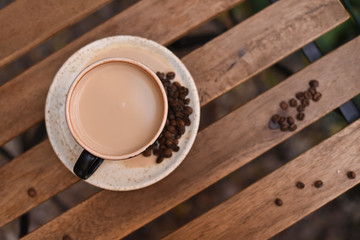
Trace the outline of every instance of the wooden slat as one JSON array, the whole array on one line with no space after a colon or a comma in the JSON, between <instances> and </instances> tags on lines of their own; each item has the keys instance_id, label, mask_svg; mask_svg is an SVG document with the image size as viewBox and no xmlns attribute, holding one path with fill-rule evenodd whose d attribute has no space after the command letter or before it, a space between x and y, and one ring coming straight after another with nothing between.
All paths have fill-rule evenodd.
<instances>
[{"instance_id":1,"label":"wooden slat","mask_svg":"<svg viewBox=\"0 0 360 240\"><path fill-rule=\"evenodd\" d=\"M0 112L6 108L4 115L5 117L0 118L0 145L10 137L16 131L25 126L25 128L41 120L43 116L45 96L48 86L52 80L50 76L54 73L62 62L64 57L66 57L77 47L85 42L97 37L101 34L109 35L122 32L127 34L144 35L152 38L162 43L166 43L175 39L197 25L221 11L225 10L241 0L230 0L218 2L214 0L201 1L190 9L189 5L191 1L184 2L170 1L165 4L160 1L143 1L122 13L113 20L92 32L77 41L36 66L0 89ZM24 174L21 170L12 176L12 178L4 179L5 175L0 175L0 182L3 182L0 189L15 189L15 193L8 191L1 198L0 203L4 203L0 212L0 226L1 226L12 220L44 201L50 196L49 193L54 195L65 188L61 185L57 185L58 179L64 179L63 184L69 186L77 180L68 177L68 171L63 168L59 168L57 178L52 178L50 174L45 176L49 179L40 182L36 176L38 169L45 171L53 166L47 162L41 161L36 165L27 164L27 169L34 174L27 177L33 181L27 181L19 177ZM148 19L144 18L143 21L147 20L146 25L140 25L126 24L116 30L115 26L116 22L120 22L125 20L130 22L137 18L141 17L137 16L150 7L155 7L161 16L159 17L144 14ZM49 189L46 191L40 191L36 198L29 200L26 198L13 198L14 194L23 190L23 184L28 186L33 185L41 189ZM35 153L53 161L54 153L47 150L50 148L48 140L37 148ZM16 168L26 162L31 162L33 155L26 155L22 158L13 160L11 167ZM184 20L169 19L169 17L161 15L170 12ZM24 111L27 117L18 122L16 117L23 116ZM153 31L158 31L158 33L154 33L149 30L150 25L154 26ZM172 24L170 29L166 24L170 22ZM27 106L28 101L35 103ZM210 8L206 7L206 3L212 6ZM163 29L157 30L160 25ZM20 92L26 95L17 95ZM11 128L11 130L7 129L5 125ZM178 27L175 32L174 27ZM19 186L16 190L14 186ZM17 208L13 206L22 206ZM185 20L182 16L186 16ZM19 108L14 111L14 108Z\"/></svg>"},{"instance_id":2,"label":"wooden slat","mask_svg":"<svg viewBox=\"0 0 360 240\"><path fill-rule=\"evenodd\" d=\"M17 0L2 10L0 12L0 66L4 65L15 59L31 49L57 32L74 23L98 9L112 0L64 0L60 1L56 0Z\"/></svg>"},{"instance_id":3,"label":"wooden slat","mask_svg":"<svg viewBox=\"0 0 360 240\"><path fill-rule=\"evenodd\" d=\"M46 199L39 196L38 198L33 200L33 202L27 202L21 201L17 204L27 205L27 210ZM274 13L274 15L280 14L284 5L280 3L279 5L275 5L270 8ZM207 48L210 44L214 48L219 48L222 42L218 40L219 38L217 38L215 44L210 43L206 45ZM292 32L294 33L289 33L289 36L286 35L281 39L278 40L287 42L287 38L292 38L291 34L297 34L297 32ZM188 65L192 70L192 66L188 64L190 63L191 57L185 57L184 61L185 61ZM262 13L261 13L253 17L259 19L258 21L261 22L260 20L263 19ZM22 211L13 212L13 218L23 213ZM202 81L201 75L199 71L197 71L198 77L197 76L198 83ZM199 58L199 52L202 52L201 47L193 57ZM48 182L36 183L40 184L52 186L53 185ZM210 94L218 95L221 92L215 92L213 90ZM297 44L300 49L301 44L306 44L306 42L304 41ZM237 39L233 39L232 44L237 45ZM223 91L218 88L216 84L211 85L220 91ZM204 92L200 91L200 97L204 97ZM1 221L1 214L0 216L0 226L6 222ZM237 31L242 31L242 28L236 27ZM210 95L206 95L211 98L205 98L205 99L209 100L213 97ZM253 59L254 63L260 61L260 60ZM308 23L308 27L313 27L312 24ZM323 21L329 21L326 16ZM313 22L314 26L319 24L317 22ZM202 104L203 105L207 103L207 101L203 101ZM56 181L56 179L49 179L49 181ZM56 189L56 184L52 188L52 190ZM288 19L289 23L294 20ZM338 11L342 11L342 8L339 8ZM225 35L225 39L229 36ZM230 43L227 39L227 43L230 44ZM269 14L266 11L265 14ZM321 29L322 32L325 29ZM301 34L307 34L305 32ZM206 64L202 65L206 67ZM222 66L226 68L228 66ZM260 58L262 56L257 56ZM202 61L206 61L201 59L200 59ZM45 167L41 169L46 169ZM220 38L223 38L222 35ZM63 189L59 189L59 191L61 190Z\"/></svg>"},{"instance_id":4,"label":"wooden slat","mask_svg":"<svg viewBox=\"0 0 360 240\"><path fill-rule=\"evenodd\" d=\"M192 0L180 1L143 0L94 29L34 66L9 82L0 87L0 146L21 133L44 118L44 107L47 92L54 76L56 72L64 61L79 48L97 39L108 36L124 34L142 36L156 41L162 44L167 44L177 39L205 21L215 16L221 12L233 6L243 0L208 0L196 1ZM156 9L156 11L149 11L149 9Z\"/></svg>"},{"instance_id":5,"label":"wooden slat","mask_svg":"<svg viewBox=\"0 0 360 240\"><path fill-rule=\"evenodd\" d=\"M54 152L48 140L46 140L11 162L0 168L0 174L1 178L0 185L0 191L1 195L0 200L0 226L1 226L15 218L21 214L36 206L39 202L43 202L60 191L68 187L79 179L65 168ZM37 193L35 197L33 198L28 195L28 189L33 188Z\"/></svg>"},{"instance_id":6,"label":"wooden slat","mask_svg":"<svg viewBox=\"0 0 360 240\"><path fill-rule=\"evenodd\" d=\"M168 236L165 239L259 239L268 239L298 221L302 218L324 205L360 182L360 177L353 179L348 179L346 173L351 170L360 175L360 147L358 143L360 136L360 119L355 123L303 154L299 157L249 187L191 222ZM313 186L313 182L320 179L324 182L323 188L318 189ZM306 186L304 190L299 190L295 185L300 179ZM282 198L283 206L279 207L274 204L275 198Z\"/></svg>"},{"instance_id":7,"label":"wooden slat","mask_svg":"<svg viewBox=\"0 0 360 240\"><path fill-rule=\"evenodd\" d=\"M113 239L123 237L210 185L232 172L326 114L360 92L360 82L358 78L360 70L357 66L360 59L360 37L359 37L297 73L263 94L200 132L188 156L184 161L173 173L163 180L149 187L138 191L120 192L102 191L89 199L31 233L24 239L45 239L51 237L60 238L64 233L75 239L85 239L95 235L100 239ZM295 93L296 89L306 89L309 79L318 79L320 83L319 91L323 93L321 101L308 107L305 120L299 123L297 131L293 132L285 132L269 130L267 126L270 116L279 110L278 103L282 100L291 98ZM343 59L347 59L346 63Z\"/></svg>"}]
</instances>

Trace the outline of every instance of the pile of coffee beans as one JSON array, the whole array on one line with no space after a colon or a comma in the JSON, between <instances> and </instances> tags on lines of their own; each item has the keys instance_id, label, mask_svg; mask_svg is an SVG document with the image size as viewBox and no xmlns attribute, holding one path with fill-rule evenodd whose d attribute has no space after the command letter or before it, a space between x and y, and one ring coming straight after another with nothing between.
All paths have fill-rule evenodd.
<instances>
[{"instance_id":1,"label":"pile of coffee beans","mask_svg":"<svg viewBox=\"0 0 360 240\"><path fill-rule=\"evenodd\" d=\"M310 87L306 91L302 92L298 92L295 94L295 98L291 98L288 102L284 101L280 102L280 108L283 110L287 110L289 106L294 108L296 107L297 112L296 119L301 121L306 117L304 112L306 108L310 105L310 100L315 102L319 101L322 96L322 94L316 90L320 83L316 80L311 80L309 83ZM281 116L278 114L276 114L271 117L271 124L268 125L272 130L279 127L273 127L273 124L279 124L281 131L295 131L297 128L294 118L290 116Z\"/></svg>"},{"instance_id":2,"label":"pile of coffee beans","mask_svg":"<svg viewBox=\"0 0 360 240\"><path fill-rule=\"evenodd\" d=\"M172 152L178 152L180 149L178 145L180 137L185 133L185 127L192 125L189 116L192 114L193 110L189 105L190 99L185 97L189 94L188 88L184 87L178 81L173 81L175 77L175 72L169 72L166 74L162 72L157 72L156 74L161 81L163 85L168 98L168 114L166 122L165 127L160 135L153 145L143 152L143 156L151 156L152 153L157 157L156 162L161 163L165 158L169 158L172 156Z\"/></svg>"}]
</instances>

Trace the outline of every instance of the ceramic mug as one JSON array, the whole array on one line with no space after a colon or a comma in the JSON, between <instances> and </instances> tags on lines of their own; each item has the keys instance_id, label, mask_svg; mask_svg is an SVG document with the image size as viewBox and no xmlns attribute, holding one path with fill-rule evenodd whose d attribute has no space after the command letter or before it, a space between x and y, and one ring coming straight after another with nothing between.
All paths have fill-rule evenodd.
<instances>
[{"instance_id":1,"label":"ceramic mug","mask_svg":"<svg viewBox=\"0 0 360 240\"><path fill-rule=\"evenodd\" d=\"M84 148L73 168L74 174L83 179L87 179L92 175L105 159L110 160L121 160L131 158L140 154L155 142L161 133L166 123L168 108L167 96L161 82L154 72L140 62L125 58L108 58L96 62L81 71L74 80L67 94L65 110L67 124L72 135L76 142ZM150 129L144 138L137 129ZM149 115L153 118L154 125L146 125ZM116 118L120 125L113 125ZM117 151L116 145L122 150ZM127 119L124 124L121 119ZM153 103L149 108L148 102ZM104 104L99 107L95 106L99 104ZM98 126L103 126L105 130ZM122 145L126 145L123 150Z\"/></svg>"}]
</instances>

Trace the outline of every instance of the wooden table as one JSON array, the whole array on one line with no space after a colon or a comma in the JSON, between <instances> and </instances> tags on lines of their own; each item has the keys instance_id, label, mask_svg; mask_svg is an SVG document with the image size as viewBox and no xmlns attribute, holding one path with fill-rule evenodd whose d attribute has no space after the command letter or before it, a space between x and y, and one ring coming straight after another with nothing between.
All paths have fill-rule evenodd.
<instances>
[{"instance_id":1,"label":"wooden table","mask_svg":"<svg viewBox=\"0 0 360 240\"><path fill-rule=\"evenodd\" d=\"M127 192L115 192L103 190L27 235L23 239L61 239L65 236L76 239L117 239L125 236L251 161L258 156L287 139L360 93L360 38L358 37L338 48L199 132L193 148L182 164L167 178L149 187L140 190ZM350 180L345 173L350 170L360 175L360 121L358 120L344 129L217 206L169 235L166 239L264 239L275 235L359 183L360 177ZM347 20L349 16L338 0L281 0L259 12L182 58L196 82L199 92L202 106L282 59ZM127 34L141 36L168 45L203 23L236 5L242 0L188 0L184 1L142 0L94 29L88 32L0 87L0 146L17 136L44 119L45 98L54 75L64 61L79 48L95 40L106 36ZM80 180L63 166L51 148L50 141L46 140L0 168L0 227L13 220ZM78 21L106 4L109 0L74 1L70 0L17 0L0 11L0 66L9 63L62 29ZM278 102L293 97L295 89L304 89L310 79L318 79L323 98L307 110L305 118L294 132L270 131L267 124L271 115L278 110ZM313 182L320 178L325 184L320 190L313 187ZM301 191L294 186L300 180L307 185ZM284 203L281 207L274 205L274 198L281 198ZM27 192L32 188L36 194L31 196Z\"/></svg>"}]
</instances>

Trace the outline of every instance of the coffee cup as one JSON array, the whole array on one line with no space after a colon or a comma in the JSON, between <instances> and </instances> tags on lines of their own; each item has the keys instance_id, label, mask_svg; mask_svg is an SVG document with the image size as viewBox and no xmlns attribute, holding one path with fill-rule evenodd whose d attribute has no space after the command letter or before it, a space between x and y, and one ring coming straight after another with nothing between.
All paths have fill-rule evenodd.
<instances>
[{"instance_id":1,"label":"coffee cup","mask_svg":"<svg viewBox=\"0 0 360 240\"><path fill-rule=\"evenodd\" d=\"M74 80L67 94L65 109L67 125L75 141L84 148L75 165L73 171L79 178L86 179L92 175L104 160L122 160L131 158L140 154L155 142L161 133L166 123L168 108L167 96L161 82L154 72L140 62L125 58L108 58L96 62L84 69Z\"/></svg>"}]
</instances>

